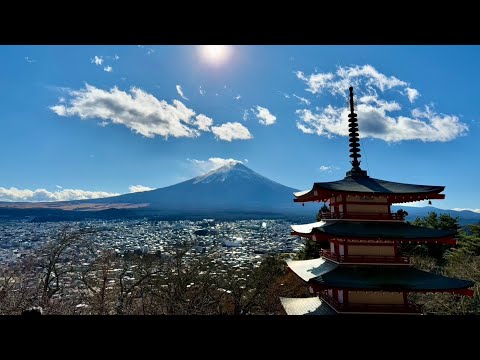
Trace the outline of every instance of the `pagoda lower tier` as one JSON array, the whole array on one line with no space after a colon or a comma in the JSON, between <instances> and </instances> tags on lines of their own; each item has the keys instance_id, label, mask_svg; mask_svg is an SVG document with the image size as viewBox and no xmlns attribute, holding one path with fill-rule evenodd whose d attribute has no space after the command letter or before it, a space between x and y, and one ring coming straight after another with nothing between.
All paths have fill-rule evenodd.
<instances>
[{"instance_id":1,"label":"pagoda lower tier","mask_svg":"<svg viewBox=\"0 0 480 360\"><path fill-rule=\"evenodd\" d=\"M413 292L420 292L427 293L436 292L451 293L472 296L474 291L468 289L475 284L470 281L446 277L416 269L410 266L350 265L336 263L324 258L293 261L286 262L290 269L308 285L311 293L319 297L316 309L313 299L308 302L311 310L304 313L321 314L329 314L324 309L326 304L337 313L353 314L360 313L391 314L421 314L421 307L408 301L408 293ZM298 299L281 300L288 314L300 313L305 305Z\"/></svg>"}]
</instances>

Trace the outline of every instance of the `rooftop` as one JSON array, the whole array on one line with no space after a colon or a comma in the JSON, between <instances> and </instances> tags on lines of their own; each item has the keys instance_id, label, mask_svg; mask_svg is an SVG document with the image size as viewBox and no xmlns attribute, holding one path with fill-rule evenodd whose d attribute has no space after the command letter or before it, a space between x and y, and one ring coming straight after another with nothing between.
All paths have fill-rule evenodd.
<instances>
[{"instance_id":1,"label":"rooftop","mask_svg":"<svg viewBox=\"0 0 480 360\"><path fill-rule=\"evenodd\" d=\"M444 190L445 186L423 185L401 183L372 178L368 176L346 176L344 179L330 182L315 182L311 190L307 190L294 193L295 201L299 202L304 201L311 201L321 197L325 199L329 198L332 193L349 193L369 195L393 195L400 196L429 195L433 198L438 197L438 194Z\"/></svg>"},{"instance_id":2,"label":"rooftop","mask_svg":"<svg viewBox=\"0 0 480 360\"><path fill-rule=\"evenodd\" d=\"M400 266L379 266L351 265L340 265L322 258L317 259L286 262L291 270L304 280L312 284L316 284L328 288L352 289L371 290L396 291L447 291L463 289L468 289L475 284L471 281L452 278L430 273L410 267Z\"/></svg>"},{"instance_id":3,"label":"rooftop","mask_svg":"<svg viewBox=\"0 0 480 360\"><path fill-rule=\"evenodd\" d=\"M372 239L386 239L390 238L397 239L437 239L451 237L455 236L455 231L439 230L423 227L411 225L404 222L386 222L364 221L352 221L334 220L332 221L322 221L309 224L299 225L292 225L291 227L294 233L298 235L321 234L329 235L333 237L342 237Z\"/></svg>"},{"instance_id":4,"label":"rooftop","mask_svg":"<svg viewBox=\"0 0 480 360\"><path fill-rule=\"evenodd\" d=\"M284 308L287 315L333 315L337 313L334 310L322 300L318 297L300 298L290 298L280 297L280 300Z\"/></svg>"}]
</instances>

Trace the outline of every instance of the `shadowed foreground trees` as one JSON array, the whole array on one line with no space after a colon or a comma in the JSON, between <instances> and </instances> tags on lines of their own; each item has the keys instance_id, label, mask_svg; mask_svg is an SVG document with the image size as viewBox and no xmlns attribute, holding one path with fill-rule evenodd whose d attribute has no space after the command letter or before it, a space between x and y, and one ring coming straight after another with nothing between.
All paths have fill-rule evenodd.
<instances>
[{"instance_id":1,"label":"shadowed foreground trees","mask_svg":"<svg viewBox=\"0 0 480 360\"><path fill-rule=\"evenodd\" d=\"M458 222L458 218L445 214L438 215L433 211L426 216L415 220L412 225L424 226L436 229L456 231L457 245L453 247L441 244L415 245L402 246L402 252L411 256L414 266L421 269L451 277L474 281L474 296L470 298L465 296L453 294L412 294L411 299L418 303L423 304L423 308L426 313L437 314L480 314L480 298L479 294L480 274L480 225L469 225L466 229L462 229Z\"/></svg>"},{"instance_id":2,"label":"shadowed foreground trees","mask_svg":"<svg viewBox=\"0 0 480 360\"><path fill-rule=\"evenodd\" d=\"M88 314L111 315L134 314L181 315L196 314L200 315L217 314L283 314L278 296L295 296L295 291L305 297L304 287L292 287L286 284L291 281L284 260L277 256L267 256L259 266L247 265L227 265L220 261L220 254L213 252L201 254L195 252L191 244L180 244L167 254L117 253L113 251L99 249L94 242L95 230L73 230L65 228L39 251L37 256L24 259L19 263L0 269L0 314L20 314L31 307L40 306L44 314Z\"/></svg>"}]
</instances>

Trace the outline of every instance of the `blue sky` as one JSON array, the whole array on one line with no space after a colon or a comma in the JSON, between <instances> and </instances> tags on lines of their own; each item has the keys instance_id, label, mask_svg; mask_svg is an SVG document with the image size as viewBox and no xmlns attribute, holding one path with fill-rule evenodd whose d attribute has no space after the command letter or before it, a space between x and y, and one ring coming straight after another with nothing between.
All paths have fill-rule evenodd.
<instances>
[{"instance_id":1,"label":"blue sky","mask_svg":"<svg viewBox=\"0 0 480 360\"><path fill-rule=\"evenodd\" d=\"M311 188L312 182L340 180L349 168L346 110L348 86L355 85L362 150L362 167L373 177L394 181L446 186L446 200L432 202L435 207L480 209L480 196L476 186L480 173L478 162L479 116L477 108L480 54L479 46L237 46L146 46L1 46L0 88L2 121L0 201L62 200L103 196L166 186L191 178L233 159L240 161L259 173L285 185L300 189Z\"/></svg>"}]
</instances>

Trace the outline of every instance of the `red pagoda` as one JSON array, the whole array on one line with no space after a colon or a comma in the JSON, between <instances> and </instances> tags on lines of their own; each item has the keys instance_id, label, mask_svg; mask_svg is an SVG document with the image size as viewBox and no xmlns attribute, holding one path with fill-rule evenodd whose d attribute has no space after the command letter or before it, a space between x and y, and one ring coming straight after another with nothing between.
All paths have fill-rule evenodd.
<instances>
[{"instance_id":1,"label":"red pagoda","mask_svg":"<svg viewBox=\"0 0 480 360\"><path fill-rule=\"evenodd\" d=\"M472 296L474 282L447 277L422 271L411 266L409 257L399 255L399 246L403 243L419 243L456 244L454 232L415 226L405 223L402 213L391 213L391 204L433 199L444 199L444 186L417 185L392 182L369 177L366 171L360 168L360 150L357 115L354 111L353 88L350 87L349 137L352 169L346 173L346 177L339 181L315 183L311 190L294 193L294 202L322 201L329 204L329 211L320 212L316 223L292 226L292 235L313 239L323 248L320 258L309 260L292 260L287 263L290 269L306 283L314 297L306 298L281 298L282 305L288 315L311 314L421 314L421 307L408 301L408 294L412 292L446 292Z\"/></svg>"}]
</instances>

